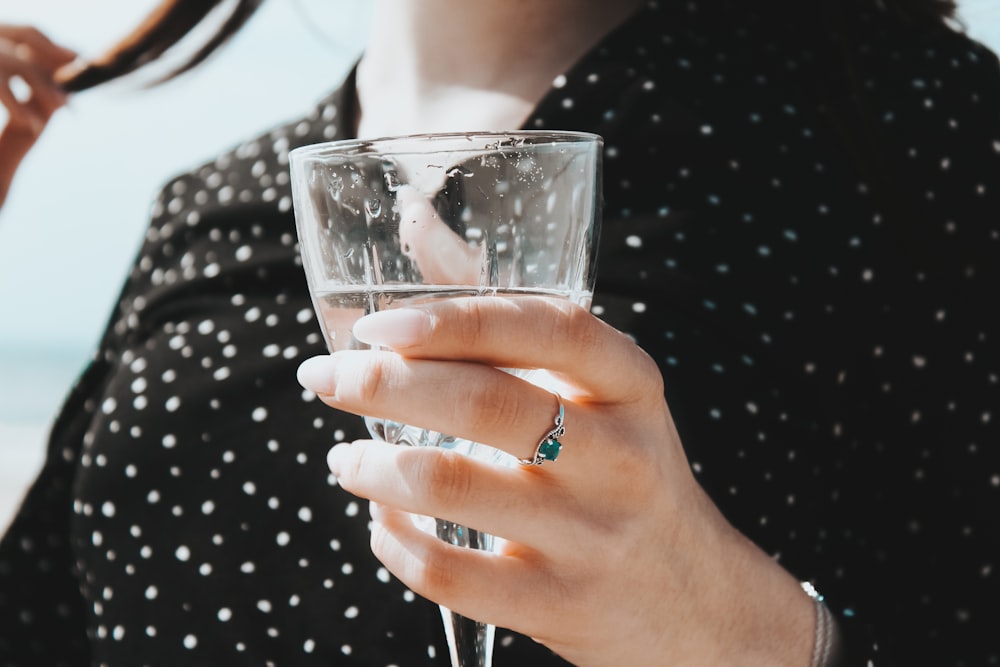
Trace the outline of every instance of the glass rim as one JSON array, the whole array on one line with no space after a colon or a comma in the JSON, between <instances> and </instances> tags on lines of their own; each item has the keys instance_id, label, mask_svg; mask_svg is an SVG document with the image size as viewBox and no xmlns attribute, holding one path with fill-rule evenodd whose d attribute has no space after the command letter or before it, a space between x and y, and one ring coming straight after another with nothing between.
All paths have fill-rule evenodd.
<instances>
[{"instance_id":1,"label":"glass rim","mask_svg":"<svg viewBox=\"0 0 1000 667\"><path fill-rule=\"evenodd\" d=\"M516 149L532 146L547 146L563 144L574 145L599 145L603 143L603 136L594 133L564 130L513 130L509 131L483 131L422 133L407 135L397 135L360 139L346 139L309 144L292 149L288 157L295 160L311 158L321 159L434 153L481 152L491 149L484 145L488 142L509 140L510 144L496 147ZM466 150L460 142L472 142ZM420 149L420 145L432 147ZM441 147L434 147L439 142Z\"/></svg>"}]
</instances>

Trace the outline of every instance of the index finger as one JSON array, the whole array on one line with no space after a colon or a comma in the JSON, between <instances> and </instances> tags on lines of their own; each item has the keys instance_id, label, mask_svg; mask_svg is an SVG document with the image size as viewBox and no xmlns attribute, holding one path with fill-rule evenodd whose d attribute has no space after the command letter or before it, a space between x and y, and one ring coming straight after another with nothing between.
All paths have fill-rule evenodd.
<instances>
[{"instance_id":1,"label":"index finger","mask_svg":"<svg viewBox=\"0 0 1000 667\"><path fill-rule=\"evenodd\" d=\"M0 25L0 41L10 43L15 50L21 47L27 47L30 51L34 62L53 69L69 62L77 57L76 52L52 42L46 35L37 29L30 26L10 25Z\"/></svg>"},{"instance_id":2,"label":"index finger","mask_svg":"<svg viewBox=\"0 0 1000 667\"><path fill-rule=\"evenodd\" d=\"M483 296L449 299L423 305L376 312L361 319L354 325L354 334L360 341L387 347L406 357L472 361L504 368L547 369L588 394L605 400L626 401L646 396L663 396L662 379L654 362L628 337L597 318L580 306L565 300L536 296L503 297Z\"/></svg>"}]
</instances>

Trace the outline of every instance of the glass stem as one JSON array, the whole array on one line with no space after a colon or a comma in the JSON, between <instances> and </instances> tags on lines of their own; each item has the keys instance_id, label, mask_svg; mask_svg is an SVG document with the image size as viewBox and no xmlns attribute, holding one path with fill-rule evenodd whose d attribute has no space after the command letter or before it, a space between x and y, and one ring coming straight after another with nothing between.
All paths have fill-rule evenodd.
<instances>
[{"instance_id":1,"label":"glass stem","mask_svg":"<svg viewBox=\"0 0 1000 667\"><path fill-rule=\"evenodd\" d=\"M442 606L440 608L448 643L452 667L491 667L495 632L494 626L478 622L455 613Z\"/></svg>"},{"instance_id":2,"label":"glass stem","mask_svg":"<svg viewBox=\"0 0 1000 667\"><path fill-rule=\"evenodd\" d=\"M494 626L469 619L442 606L440 607L450 654L452 667L491 667L495 632ZM446 520L436 519L437 537L453 545L483 550L492 551L494 542L493 536Z\"/></svg>"}]
</instances>

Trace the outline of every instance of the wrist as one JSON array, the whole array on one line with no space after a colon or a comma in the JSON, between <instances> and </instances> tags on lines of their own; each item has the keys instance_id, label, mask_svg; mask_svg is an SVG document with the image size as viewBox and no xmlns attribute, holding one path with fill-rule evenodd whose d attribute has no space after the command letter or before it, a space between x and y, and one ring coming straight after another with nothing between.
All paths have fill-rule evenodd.
<instances>
[{"instance_id":1,"label":"wrist","mask_svg":"<svg viewBox=\"0 0 1000 667\"><path fill-rule=\"evenodd\" d=\"M700 526L712 534L701 553L711 557L703 559L703 572L710 575L703 581L699 595L702 618L712 620L702 626L710 632L704 637L708 644L701 643L701 652L697 659L684 664L712 664L754 667L809 667L813 647L815 616L815 603L803 590L799 582L773 558L720 517L725 526L709 529L706 522Z\"/></svg>"}]
</instances>

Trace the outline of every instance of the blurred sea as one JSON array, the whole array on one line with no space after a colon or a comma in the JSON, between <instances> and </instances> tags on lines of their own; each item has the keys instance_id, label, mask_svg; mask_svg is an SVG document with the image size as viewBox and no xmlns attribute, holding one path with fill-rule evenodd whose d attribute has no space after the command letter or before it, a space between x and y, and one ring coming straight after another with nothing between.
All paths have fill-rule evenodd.
<instances>
[{"instance_id":1,"label":"blurred sea","mask_svg":"<svg viewBox=\"0 0 1000 667\"><path fill-rule=\"evenodd\" d=\"M27 345L15 350L0 345L0 527L5 525L10 514L19 501L28 480L36 473L42 462L48 428L57 406L73 381L80 355L69 353L58 353L44 347L32 349Z\"/></svg>"},{"instance_id":2,"label":"blurred sea","mask_svg":"<svg viewBox=\"0 0 1000 667\"><path fill-rule=\"evenodd\" d=\"M45 344L36 346L29 343L23 343L15 347L7 345L0 347L0 423L25 426L49 420L59 406L79 372L83 370L89 356L88 349Z\"/></svg>"},{"instance_id":3,"label":"blurred sea","mask_svg":"<svg viewBox=\"0 0 1000 667\"><path fill-rule=\"evenodd\" d=\"M0 527L5 526L9 515L18 503L27 483L39 469L43 459L45 442L51 421L76 378L83 368L89 355L86 351L60 346L22 344L16 347L6 345L0 347Z\"/></svg>"}]
</instances>

